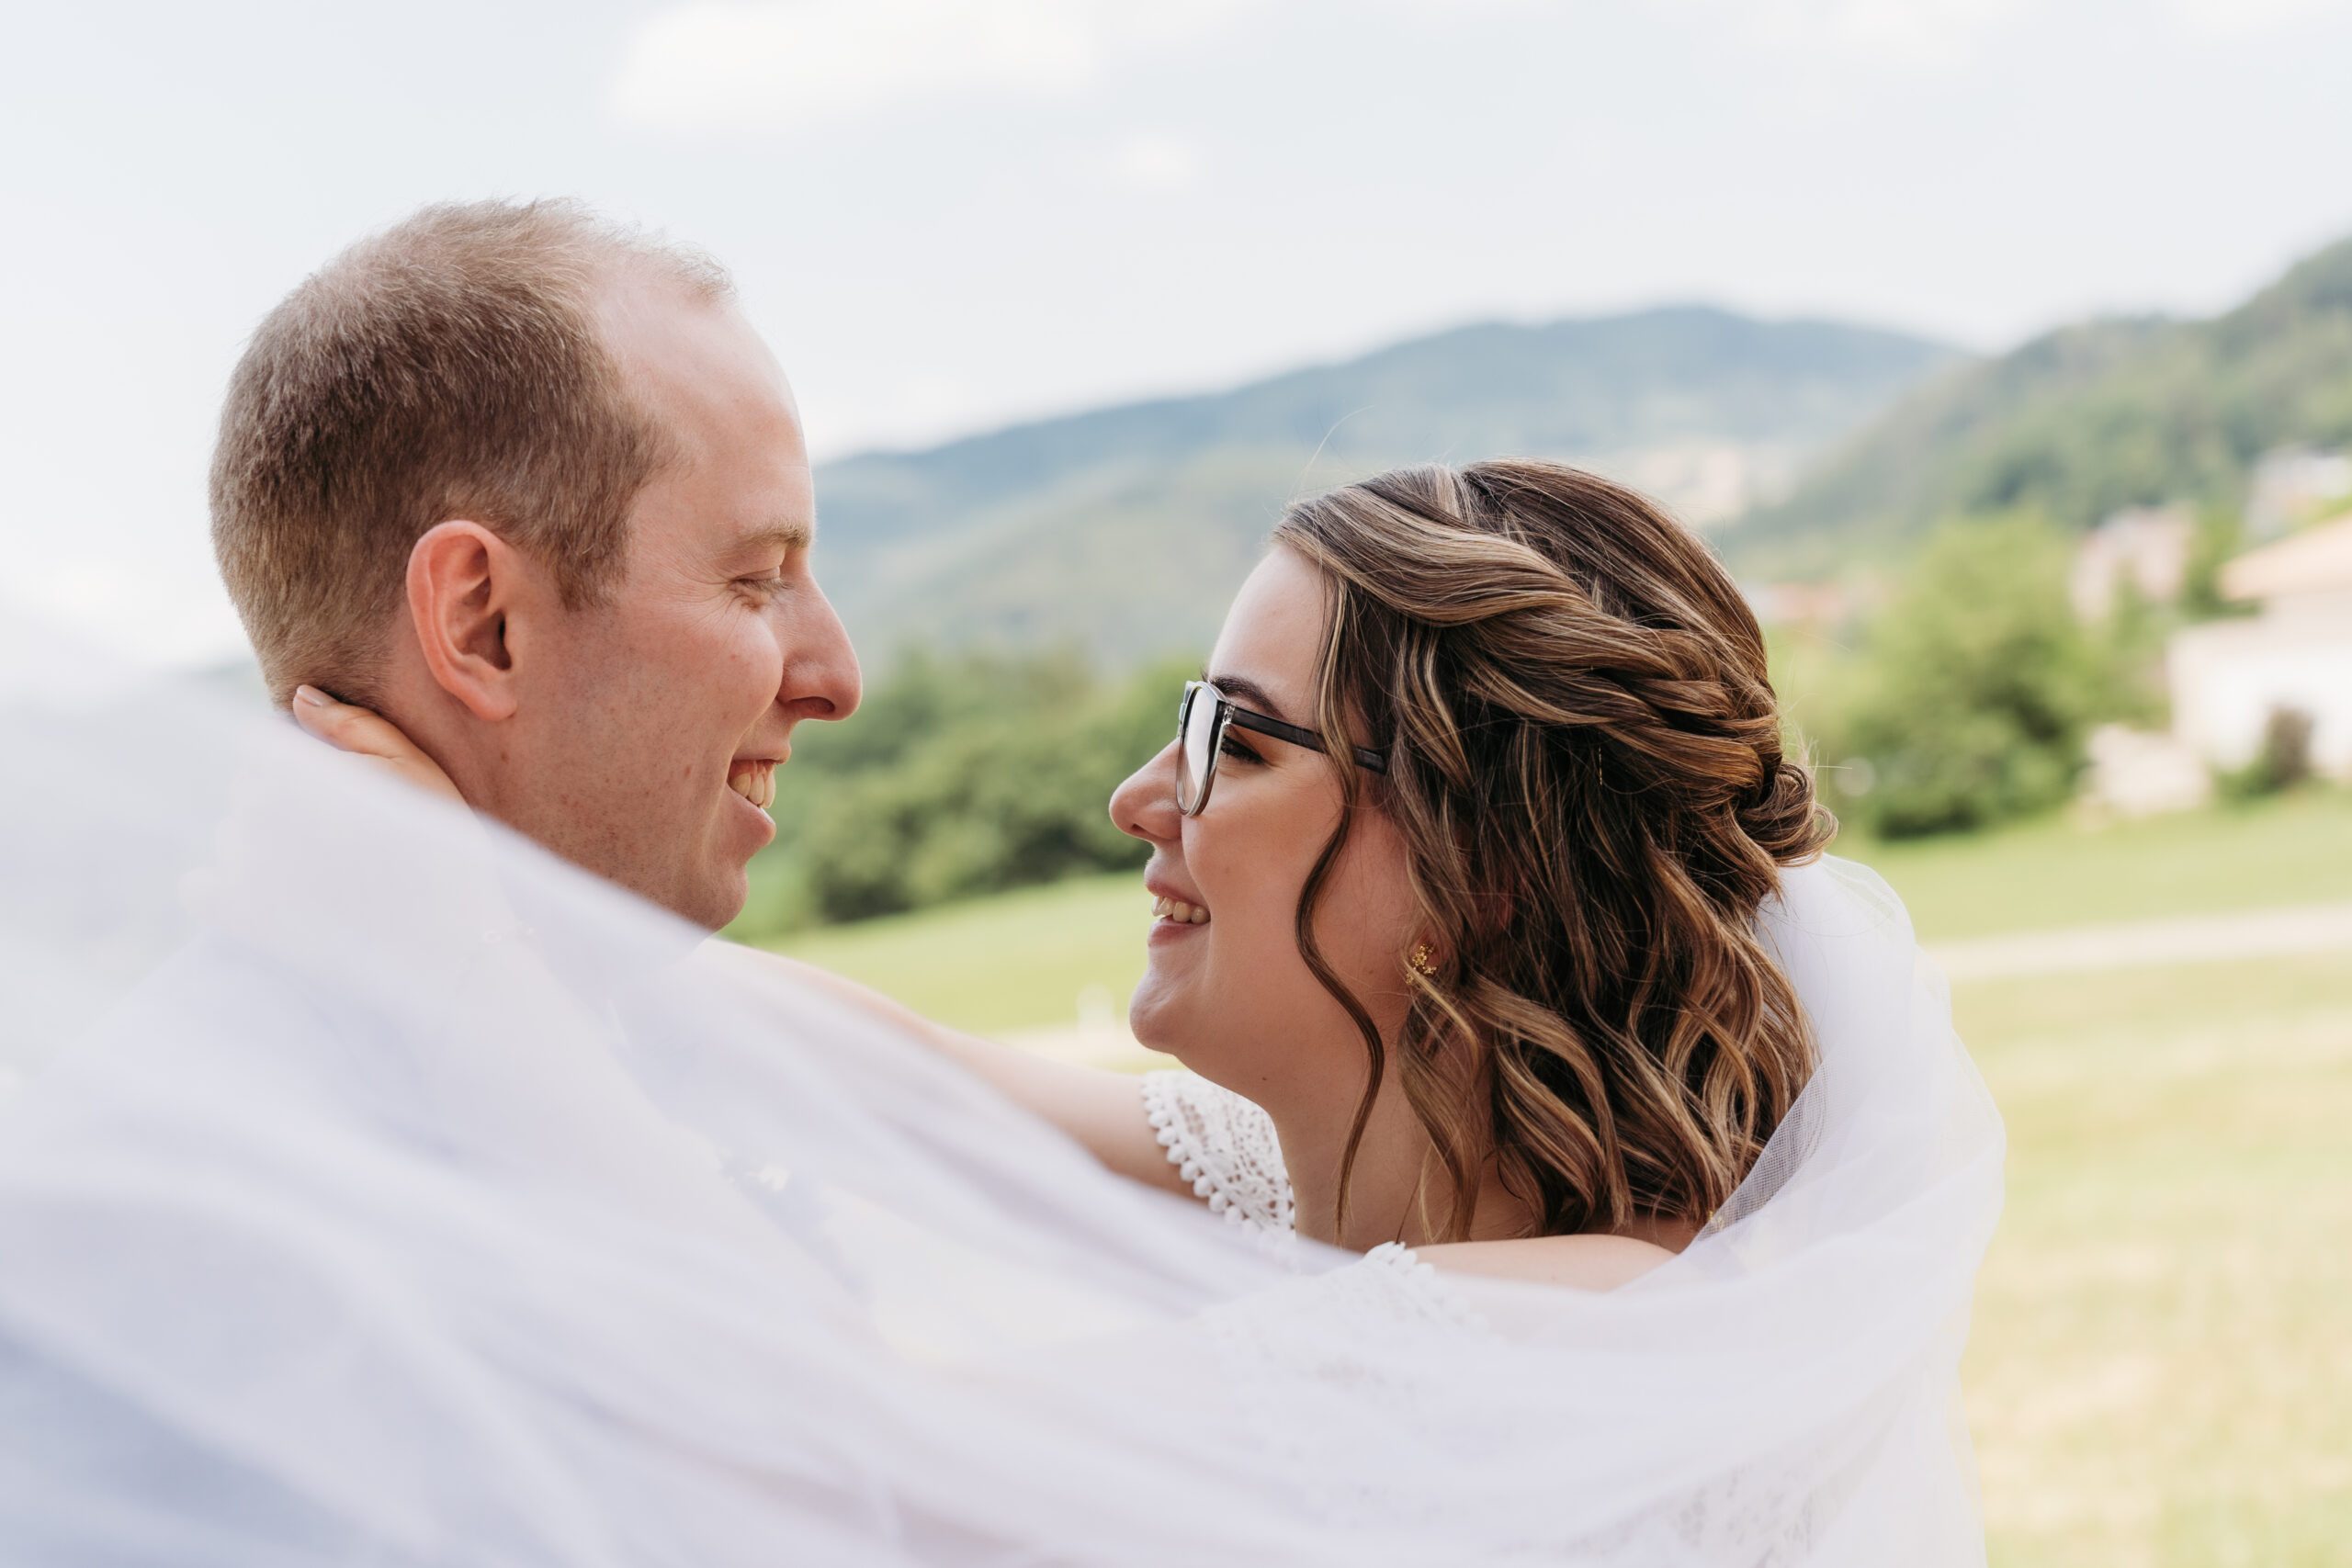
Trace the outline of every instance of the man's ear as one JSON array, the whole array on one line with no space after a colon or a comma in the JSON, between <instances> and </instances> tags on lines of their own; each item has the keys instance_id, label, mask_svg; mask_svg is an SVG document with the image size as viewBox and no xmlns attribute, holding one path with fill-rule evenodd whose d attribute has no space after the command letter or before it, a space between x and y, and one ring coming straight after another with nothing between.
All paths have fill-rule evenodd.
<instances>
[{"instance_id":1,"label":"man's ear","mask_svg":"<svg viewBox=\"0 0 2352 1568\"><path fill-rule=\"evenodd\" d=\"M437 684L478 718L492 722L511 717L518 703L508 637L508 618L518 596L528 592L525 560L505 542L483 525L469 521L452 520L436 525L417 540L409 559L405 583L408 606L424 663Z\"/></svg>"}]
</instances>

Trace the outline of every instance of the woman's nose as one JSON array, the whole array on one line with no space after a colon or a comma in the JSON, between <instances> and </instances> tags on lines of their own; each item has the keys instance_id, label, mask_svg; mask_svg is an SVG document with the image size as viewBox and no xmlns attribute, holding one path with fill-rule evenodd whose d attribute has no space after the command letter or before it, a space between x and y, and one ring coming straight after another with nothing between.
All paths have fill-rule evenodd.
<instances>
[{"instance_id":1,"label":"woman's nose","mask_svg":"<svg viewBox=\"0 0 2352 1568\"><path fill-rule=\"evenodd\" d=\"M1177 744L1172 740L1114 790L1108 806L1112 818L1117 829L1137 839L1156 843L1172 840L1178 836L1182 818L1175 804L1175 761Z\"/></svg>"}]
</instances>

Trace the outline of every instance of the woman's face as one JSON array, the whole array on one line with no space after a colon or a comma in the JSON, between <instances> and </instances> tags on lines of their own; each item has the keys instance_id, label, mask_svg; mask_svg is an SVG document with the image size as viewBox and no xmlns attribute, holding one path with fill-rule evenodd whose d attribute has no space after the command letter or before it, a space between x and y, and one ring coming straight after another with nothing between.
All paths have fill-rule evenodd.
<instances>
[{"instance_id":1,"label":"woman's face","mask_svg":"<svg viewBox=\"0 0 2352 1568\"><path fill-rule=\"evenodd\" d=\"M1110 806L1116 825L1154 847L1144 878L1149 893L1207 911L1205 920L1157 916L1148 930L1147 971L1131 1001L1130 1023L1137 1041L1272 1109L1338 1094L1351 1108L1368 1069L1362 1038L1346 1013L1309 971L1295 939L1295 913L1305 880L1344 810L1333 763L1314 750L1235 727L1229 728L1205 812L1183 818L1175 805L1177 749L1173 740L1117 789ZM1318 903L1314 930L1320 953L1386 1035L1401 1023L1408 998L1403 964L1416 936L1402 840L1382 811L1363 804ZM1233 603L1208 666L1208 680L1237 705L1308 728L1317 727L1315 671L1331 591L1319 573L1296 553L1278 547L1254 570ZM1331 745L1370 738L1326 736Z\"/></svg>"}]
</instances>

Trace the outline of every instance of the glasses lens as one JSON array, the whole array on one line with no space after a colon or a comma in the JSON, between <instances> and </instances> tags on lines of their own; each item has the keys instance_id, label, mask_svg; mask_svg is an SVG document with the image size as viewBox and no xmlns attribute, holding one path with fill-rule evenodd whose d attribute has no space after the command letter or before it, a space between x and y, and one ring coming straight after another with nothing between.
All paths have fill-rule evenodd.
<instances>
[{"instance_id":1,"label":"glasses lens","mask_svg":"<svg viewBox=\"0 0 2352 1568\"><path fill-rule=\"evenodd\" d=\"M1176 798L1181 811L1188 813L1197 810L1207 784L1214 756L1212 742L1217 703L1210 688L1196 684L1188 687L1180 716L1180 755Z\"/></svg>"}]
</instances>

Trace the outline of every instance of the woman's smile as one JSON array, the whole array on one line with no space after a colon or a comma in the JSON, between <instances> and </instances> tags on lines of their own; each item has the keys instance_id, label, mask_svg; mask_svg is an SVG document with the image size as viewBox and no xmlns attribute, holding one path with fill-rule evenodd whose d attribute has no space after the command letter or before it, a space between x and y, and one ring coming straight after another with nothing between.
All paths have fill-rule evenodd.
<instances>
[{"instance_id":1,"label":"woman's smile","mask_svg":"<svg viewBox=\"0 0 2352 1568\"><path fill-rule=\"evenodd\" d=\"M1148 877L1145 889L1153 895L1151 911L1153 919L1148 933L1148 942L1154 944L1177 940L1199 931L1210 922L1211 914L1204 903L1185 897L1176 891Z\"/></svg>"}]
</instances>

